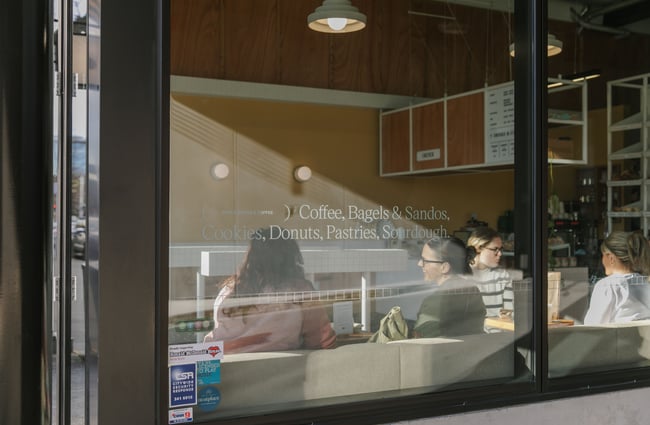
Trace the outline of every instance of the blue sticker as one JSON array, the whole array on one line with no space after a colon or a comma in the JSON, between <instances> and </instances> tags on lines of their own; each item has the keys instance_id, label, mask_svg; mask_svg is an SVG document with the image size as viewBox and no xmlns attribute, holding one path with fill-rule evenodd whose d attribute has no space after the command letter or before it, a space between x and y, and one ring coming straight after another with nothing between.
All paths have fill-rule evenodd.
<instances>
[{"instance_id":1,"label":"blue sticker","mask_svg":"<svg viewBox=\"0 0 650 425\"><path fill-rule=\"evenodd\" d=\"M195 362L190 364L182 364L171 366L169 370L169 375L170 383L169 388L170 402L170 406L174 407L179 406L193 405L197 403L196 366Z\"/></svg>"},{"instance_id":2,"label":"blue sticker","mask_svg":"<svg viewBox=\"0 0 650 425\"><path fill-rule=\"evenodd\" d=\"M213 387L207 387L200 390L198 394L198 405L199 409L205 412L210 412L215 410L220 402L221 398L221 395L219 390Z\"/></svg>"},{"instance_id":3,"label":"blue sticker","mask_svg":"<svg viewBox=\"0 0 650 425\"><path fill-rule=\"evenodd\" d=\"M199 386L206 385L216 384L220 383L220 360L211 360L209 361L201 361L197 362L197 382Z\"/></svg>"}]
</instances>

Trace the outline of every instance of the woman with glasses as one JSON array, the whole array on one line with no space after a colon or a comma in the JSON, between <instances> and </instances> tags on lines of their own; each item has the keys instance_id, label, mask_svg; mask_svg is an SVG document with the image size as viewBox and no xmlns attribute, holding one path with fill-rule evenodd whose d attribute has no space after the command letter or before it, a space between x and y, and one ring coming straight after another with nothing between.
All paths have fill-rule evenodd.
<instances>
[{"instance_id":1,"label":"woman with glasses","mask_svg":"<svg viewBox=\"0 0 650 425\"><path fill-rule=\"evenodd\" d=\"M601 244L602 262L607 276L596 283L593 290L588 311L583 324L590 325L624 322L646 319L650 319L650 285L647 280L650 273L650 247L646 238L638 233L628 233L614 230Z\"/></svg>"},{"instance_id":2,"label":"woman with glasses","mask_svg":"<svg viewBox=\"0 0 650 425\"><path fill-rule=\"evenodd\" d=\"M453 237L447 238L433 238L424 245L418 265L422 268L425 280L433 282L435 286L434 292L422 301L414 328L414 337L435 337L444 336L451 337L472 334L484 333L484 322L486 310L479 290L469 276L471 272L469 263L475 254L474 248L467 248L460 239Z\"/></svg>"},{"instance_id":3,"label":"woman with glasses","mask_svg":"<svg viewBox=\"0 0 650 425\"><path fill-rule=\"evenodd\" d=\"M513 300L512 279L508 272L499 265L503 251L503 244L502 239L498 232L488 227L479 227L472 232L467 241L467 245L475 249L476 255L472 260L471 265L473 278L482 294L488 316L496 317L513 311Z\"/></svg>"}]
</instances>

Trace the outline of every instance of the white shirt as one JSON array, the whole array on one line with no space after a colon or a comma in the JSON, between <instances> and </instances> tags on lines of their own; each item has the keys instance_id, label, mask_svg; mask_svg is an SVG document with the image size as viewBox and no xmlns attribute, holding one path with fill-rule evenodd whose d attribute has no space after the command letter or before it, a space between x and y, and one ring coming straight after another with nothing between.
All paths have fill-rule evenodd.
<instances>
[{"instance_id":1,"label":"white shirt","mask_svg":"<svg viewBox=\"0 0 650 425\"><path fill-rule=\"evenodd\" d=\"M590 305L584 320L584 325L591 325L626 322L650 318L650 308L646 304L650 298L650 284L645 276L641 276L637 273L631 273L625 274L615 273L596 282L591 298Z\"/></svg>"}]
</instances>

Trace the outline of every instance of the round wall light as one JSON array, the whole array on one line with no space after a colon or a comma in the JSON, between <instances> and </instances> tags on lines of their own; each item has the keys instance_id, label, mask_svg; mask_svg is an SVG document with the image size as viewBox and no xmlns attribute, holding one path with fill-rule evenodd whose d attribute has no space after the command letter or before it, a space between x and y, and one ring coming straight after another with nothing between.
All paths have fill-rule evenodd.
<instances>
[{"instance_id":1,"label":"round wall light","mask_svg":"<svg viewBox=\"0 0 650 425\"><path fill-rule=\"evenodd\" d=\"M212 165L210 169L210 173L213 179L218 180L222 180L228 177L230 171L228 166L226 164L222 163L219 163Z\"/></svg>"},{"instance_id":2,"label":"round wall light","mask_svg":"<svg viewBox=\"0 0 650 425\"><path fill-rule=\"evenodd\" d=\"M309 166L299 166L294 169L294 176L295 180L302 183L307 181L311 179L312 175L312 172Z\"/></svg>"}]
</instances>

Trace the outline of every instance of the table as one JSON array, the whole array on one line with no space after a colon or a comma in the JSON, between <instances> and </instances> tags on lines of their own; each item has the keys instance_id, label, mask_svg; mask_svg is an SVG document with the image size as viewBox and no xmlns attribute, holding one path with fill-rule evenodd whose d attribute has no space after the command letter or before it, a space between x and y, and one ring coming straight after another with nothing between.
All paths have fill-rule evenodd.
<instances>
[{"instance_id":1,"label":"table","mask_svg":"<svg viewBox=\"0 0 650 425\"><path fill-rule=\"evenodd\" d=\"M488 317L485 320L485 326L490 328L494 328L511 331L515 331L515 325L514 321L510 318ZM572 326L574 325L574 321L569 319L558 319L552 321L547 324L549 328Z\"/></svg>"},{"instance_id":2,"label":"table","mask_svg":"<svg viewBox=\"0 0 650 425\"><path fill-rule=\"evenodd\" d=\"M361 279L358 291L360 297L362 329L366 330L370 329L371 313L371 290L377 292L383 288L376 288L374 282L375 272L396 271L406 270L408 265L408 252L403 249L301 249L304 265L304 270L309 280L315 280L308 275L319 273L361 273ZM219 250L213 249L209 250L201 249L200 271L197 276L197 300L203 299L205 292L203 278L211 276L227 276L236 272L237 268L244 258L246 251L241 249L232 250L227 248ZM322 291L324 300L330 300L330 294L335 292L342 293L342 291L327 291ZM348 299L345 297L340 300Z\"/></svg>"},{"instance_id":3,"label":"table","mask_svg":"<svg viewBox=\"0 0 650 425\"><path fill-rule=\"evenodd\" d=\"M345 334L341 334L337 335L336 340L338 346L361 343L366 343L373 334L372 332L359 332L361 333Z\"/></svg>"},{"instance_id":4,"label":"table","mask_svg":"<svg viewBox=\"0 0 650 425\"><path fill-rule=\"evenodd\" d=\"M486 328L495 328L504 330L513 331L514 333L514 322L512 319L508 318L490 317L486 317L484 324Z\"/></svg>"}]
</instances>

